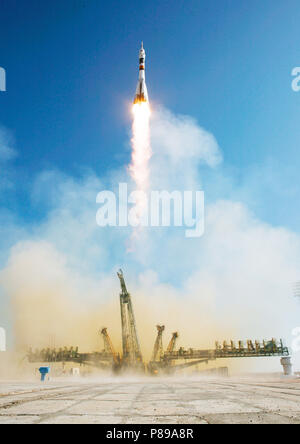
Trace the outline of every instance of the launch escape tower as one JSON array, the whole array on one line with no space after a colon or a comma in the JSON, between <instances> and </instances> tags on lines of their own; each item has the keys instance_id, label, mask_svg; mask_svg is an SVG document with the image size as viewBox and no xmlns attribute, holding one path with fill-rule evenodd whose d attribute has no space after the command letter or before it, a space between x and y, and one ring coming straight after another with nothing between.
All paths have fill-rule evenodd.
<instances>
[{"instance_id":1,"label":"launch escape tower","mask_svg":"<svg viewBox=\"0 0 300 444\"><path fill-rule=\"evenodd\" d=\"M120 300L121 314L122 339L123 353L123 361L125 365L132 367L138 367L143 365L142 356L138 338L136 325L133 308L132 304L131 297L127 290L124 277L122 270L117 273L119 278L121 286Z\"/></svg>"}]
</instances>

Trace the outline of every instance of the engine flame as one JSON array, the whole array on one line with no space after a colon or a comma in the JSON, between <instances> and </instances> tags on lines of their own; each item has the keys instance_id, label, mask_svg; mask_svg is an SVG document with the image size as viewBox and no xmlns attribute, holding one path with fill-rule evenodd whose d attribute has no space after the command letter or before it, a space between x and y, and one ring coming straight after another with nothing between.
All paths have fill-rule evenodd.
<instances>
[{"instance_id":1,"label":"engine flame","mask_svg":"<svg viewBox=\"0 0 300 444\"><path fill-rule=\"evenodd\" d=\"M139 102L134 104L132 108L133 118L133 123L132 128L133 136L131 140L132 148L132 159L129 168L130 174L137 186L137 190L142 191L146 191L149 186L149 161L152 155L150 141L150 107L148 102Z\"/></svg>"},{"instance_id":2,"label":"engine flame","mask_svg":"<svg viewBox=\"0 0 300 444\"><path fill-rule=\"evenodd\" d=\"M136 191L141 192L136 198L136 204L134 210L136 221L136 228L132 234L130 245L127 251L134 251L134 243L139 238L143 216L147 210L147 202L145 201L144 194L149 189L150 183L149 161L152 155L150 140L150 117L151 113L149 103L142 101L133 104L132 110L133 116L132 133L133 135L131 140L132 150L132 156L131 163L129 167L129 171L132 178L136 185Z\"/></svg>"}]
</instances>

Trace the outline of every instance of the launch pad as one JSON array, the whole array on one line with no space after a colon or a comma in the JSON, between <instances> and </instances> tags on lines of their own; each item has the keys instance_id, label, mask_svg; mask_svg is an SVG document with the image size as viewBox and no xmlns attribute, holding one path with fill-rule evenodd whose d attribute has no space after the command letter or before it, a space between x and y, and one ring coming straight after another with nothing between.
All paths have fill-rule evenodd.
<instances>
[{"instance_id":1,"label":"launch pad","mask_svg":"<svg viewBox=\"0 0 300 444\"><path fill-rule=\"evenodd\" d=\"M284 379L272 376L223 379L219 378L207 378L191 375L191 378L154 378L139 377L104 379L99 378L91 381L87 378L75 381L62 380L46 382L43 386L38 382L0 381L0 424L114 424L117 429L119 424L131 425L134 431L132 424L300 424L300 401L299 382L296 378Z\"/></svg>"},{"instance_id":2,"label":"launch pad","mask_svg":"<svg viewBox=\"0 0 300 444\"><path fill-rule=\"evenodd\" d=\"M194 377L188 378L131 378L103 380L91 381L84 379L77 381L50 381L43 385L37 382L0 381L0 424L115 424L114 428L121 424L262 424L300 424L300 405L299 380L295 379L288 380L268 375L263 377L231 378L229 383L228 379Z\"/></svg>"},{"instance_id":3,"label":"launch pad","mask_svg":"<svg viewBox=\"0 0 300 444\"><path fill-rule=\"evenodd\" d=\"M143 359L139 341L131 296L127 289L122 269L117 274L121 284L120 301L122 336L122 354L117 353L110 338L107 328L101 330L104 346L103 351L92 353L80 353L78 347L54 349L47 348L34 351L30 349L27 356L30 363L38 362L50 364L56 362L71 362L81 365L85 365L103 369L112 370L117 373L128 370L148 373L155 375L164 373L169 374L179 370L220 359L239 358L281 357L281 362L287 375L291 374L291 366L288 348L284 346L282 339L278 342L274 339L260 342L248 340L246 344L241 340L237 344L232 341L228 344L225 340L221 346L217 341L214 349L199 350L191 348L185 349L181 347L177 349L178 332L174 332L166 350L163 347L163 334L166 326L157 325L157 334L150 362L146 365Z\"/></svg>"}]
</instances>

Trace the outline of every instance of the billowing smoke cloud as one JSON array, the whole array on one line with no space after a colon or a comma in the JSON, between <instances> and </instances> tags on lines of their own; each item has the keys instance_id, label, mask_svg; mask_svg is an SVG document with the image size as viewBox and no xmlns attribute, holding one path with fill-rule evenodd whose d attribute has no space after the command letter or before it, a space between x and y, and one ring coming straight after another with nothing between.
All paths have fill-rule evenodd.
<instances>
[{"instance_id":1,"label":"billowing smoke cloud","mask_svg":"<svg viewBox=\"0 0 300 444\"><path fill-rule=\"evenodd\" d=\"M217 166L222 160L222 156L217 142L213 135L201 128L194 119L188 116L172 114L169 110L161 107L154 113L151 121L152 125L151 130L151 141L153 148L153 153L151 173L151 182L154 189L166 189L171 188L180 190L191 189L199 187L199 166L206 165L213 167Z\"/></svg>"},{"instance_id":2,"label":"billowing smoke cloud","mask_svg":"<svg viewBox=\"0 0 300 444\"><path fill-rule=\"evenodd\" d=\"M67 257L57 251L52 244L42 241L30 241L17 244L12 250L10 258L6 268L1 272L1 282L6 292L10 295L14 316L14 327L18 349L25 350L29 345L41 347L55 345L59 347L77 345L90 351L99 349L100 345L99 330L108 317L114 310L110 310L110 305L113 300L109 297L117 288L112 289L114 281L98 280L92 280L71 270L67 264ZM114 316L112 316L112 324L115 328Z\"/></svg>"},{"instance_id":3,"label":"billowing smoke cloud","mask_svg":"<svg viewBox=\"0 0 300 444\"><path fill-rule=\"evenodd\" d=\"M78 274L67 266L66 257L56 251L52 245L45 242L25 242L17 245L12 251L7 267L1 272L1 283L11 298L14 315L14 325L18 349L25 350L29 345L42 347L51 345L62 346L78 346L86 351L98 350L103 346L98 333L101 327L107 326L118 349L120 350L120 322L118 298L119 288L114 269L108 277L96 280ZM209 336L216 333L214 326L208 320L212 315L213 306L209 300L204 301L194 296L189 287L187 297L189 302L183 311L182 302L183 294L170 285L160 283L157 275L151 270L136 276L132 274L128 276L128 286L132 292L143 348L148 358L154 342L155 326L157 322L166 323L169 333L179 328L189 344L195 334L185 328L187 318L194 323L197 333L202 332L202 344L209 340ZM201 318L201 328L197 329L197 324ZM145 309L148 315L144 317Z\"/></svg>"},{"instance_id":4,"label":"billowing smoke cloud","mask_svg":"<svg viewBox=\"0 0 300 444\"><path fill-rule=\"evenodd\" d=\"M100 179L94 173L87 171L79 181L54 171L41 174L36 180L31 196L34 204L46 199L45 211L48 217L36 226L30 228L30 234L18 236L7 263L0 276L0 282L11 301L17 347L48 345L54 337L56 345L78 345L84 350L101 349L101 344L97 332L101 326L108 326L116 347L120 347L120 324L118 300L119 287L115 272L119 265L123 267L134 302L141 343L148 358L154 341L156 323L166 324L167 329L165 343L172 331L179 330L181 345L189 347L214 347L214 340L283 337L290 341L292 329L298 326L300 309L291 293L292 283L299 278L300 260L300 237L284 228L273 227L257 219L243 202L226 199L207 202L205 235L197 240L186 239L180 229L170 228L146 229L133 255L126 252L126 242L131 230L118 228L104 229L96 226L96 196L111 180L114 185L120 174ZM157 189L196 190L206 186L201 179L201 164L213 168L220 164L222 156L215 138L200 127L189 117L175 116L167 110L161 109L153 116L151 132L152 138L151 183ZM254 361L257 368L268 368L265 361ZM222 174L220 165L213 174ZM273 368L279 369L277 358Z\"/></svg>"}]
</instances>

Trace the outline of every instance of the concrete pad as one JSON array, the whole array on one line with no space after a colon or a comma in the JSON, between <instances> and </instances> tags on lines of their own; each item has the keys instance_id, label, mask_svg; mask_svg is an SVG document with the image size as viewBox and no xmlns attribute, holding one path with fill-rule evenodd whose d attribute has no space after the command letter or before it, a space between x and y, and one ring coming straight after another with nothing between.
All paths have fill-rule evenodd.
<instances>
[{"instance_id":1,"label":"concrete pad","mask_svg":"<svg viewBox=\"0 0 300 444\"><path fill-rule=\"evenodd\" d=\"M0 410L0 413L3 414L3 413L11 415L35 415L48 414L52 414L71 406L75 401L51 400L40 400L38 401L32 401L23 403L10 407Z\"/></svg>"},{"instance_id":2,"label":"concrete pad","mask_svg":"<svg viewBox=\"0 0 300 444\"><path fill-rule=\"evenodd\" d=\"M160 402L154 403L136 402L132 408L131 413L135 415L139 414L145 416L159 416L163 415L167 416L188 415L193 415L194 411L188 407L184 406L181 406L179 402L173 403L175 402Z\"/></svg>"},{"instance_id":3,"label":"concrete pad","mask_svg":"<svg viewBox=\"0 0 300 444\"><path fill-rule=\"evenodd\" d=\"M82 415L63 415L57 417L49 418L41 422L40 424L97 424L119 424L123 421L121 417L113 416L104 416Z\"/></svg>"},{"instance_id":4,"label":"concrete pad","mask_svg":"<svg viewBox=\"0 0 300 444\"><path fill-rule=\"evenodd\" d=\"M36 421L38 417L36 416L21 416L23 415L17 416L13 416L15 415L9 416L2 416L1 414L0 419L0 424L8 425L9 424L32 424Z\"/></svg>"},{"instance_id":5,"label":"concrete pad","mask_svg":"<svg viewBox=\"0 0 300 444\"><path fill-rule=\"evenodd\" d=\"M88 401L84 401L79 404L69 408L66 412L70 415L77 414L81 414L83 413L91 415L104 415L108 416L120 413L122 410L125 411L130 408L132 402L124 401L108 401L90 400Z\"/></svg>"},{"instance_id":6,"label":"concrete pad","mask_svg":"<svg viewBox=\"0 0 300 444\"><path fill-rule=\"evenodd\" d=\"M209 415L205 415L205 418L209 424L271 424L300 424L298 420L289 418L282 416L270 413L249 413L229 414Z\"/></svg>"},{"instance_id":7,"label":"concrete pad","mask_svg":"<svg viewBox=\"0 0 300 444\"><path fill-rule=\"evenodd\" d=\"M133 401L136 397L137 396L134 392L134 394L128 393L117 394L115 393L106 393L92 398L95 400L110 401L129 401L127 402Z\"/></svg>"},{"instance_id":8,"label":"concrete pad","mask_svg":"<svg viewBox=\"0 0 300 444\"><path fill-rule=\"evenodd\" d=\"M206 420L191 416L186 416L135 416L128 418L125 422L125 424L207 424Z\"/></svg>"},{"instance_id":9,"label":"concrete pad","mask_svg":"<svg viewBox=\"0 0 300 444\"><path fill-rule=\"evenodd\" d=\"M287 411L294 413L296 413L294 412L300 413L300 397L298 402L279 398L266 397L258 398L251 397L251 402L261 409L274 412Z\"/></svg>"},{"instance_id":10,"label":"concrete pad","mask_svg":"<svg viewBox=\"0 0 300 444\"><path fill-rule=\"evenodd\" d=\"M156 394L148 393L147 394L143 393L139 398L139 401L144 401L148 402L155 401L175 401L179 399L178 396L175 395L171 393Z\"/></svg>"},{"instance_id":11,"label":"concrete pad","mask_svg":"<svg viewBox=\"0 0 300 444\"><path fill-rule=\"evenodd\" d=\"M67 394L55 395L47 397L47 399L51 400L55 399L63 401L72 401L75 403L83 400L87 400L91 397L93 397L93 395L90 391L89 393L79 394L73 393L75 394Z\"/></svg>"},{"instance_id":12,"label":"concrete pad","mask_svg":"<svg viewBox=\"0 0 300 444\"><path fill-rule=\"evenodd\" d=\"M204 392L197 391L199 392L195 392L187 393L183 392L179 395L180 394L177 394L177 398L184 402L196 401L207 400L220 400L220 394L217 392L209 391L211 392L203 391Z\"/></svg>"},{"instance_id":13,"label":"concrete pad","mask_svg":"<svg viewBox=\"0 0 300 444\"><path fill-rule=\"evenodd\" d=\"M242 404L240 404L237 402L233 402L221 399L217 400L213 400L207 399L209 400L202 400L192 401L186 404L195 410L198 414L202 415L212 413L239 413L250 412L248 413L255 412L260 412L260 409Z\"/></svg>"},{"instance_id":14,"label":"concrete pad","mask_svg":"<svg viewBox=\"0 0 300 444\"><path fill-rule=\"evenodd\" d=\"M269 383L249 378L241 380L230 378L226 381L214 380L198 382L187 378L168 378L154 379L148 378L126 381L120 385L121 378L89 382L84 381L72 382L72 384L58 383L41 386L37 384L18 383L0 384L2 391L8 395L0 398L0 424L26 424L31 423L54 424L193 424L300 424L300 384L287 384L285 380ZM9 407L3 407L9 402L15 403Z\"/></svg>"}]
</instances>

